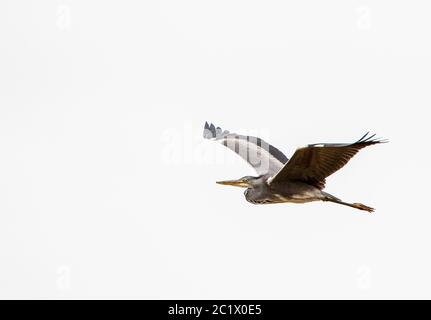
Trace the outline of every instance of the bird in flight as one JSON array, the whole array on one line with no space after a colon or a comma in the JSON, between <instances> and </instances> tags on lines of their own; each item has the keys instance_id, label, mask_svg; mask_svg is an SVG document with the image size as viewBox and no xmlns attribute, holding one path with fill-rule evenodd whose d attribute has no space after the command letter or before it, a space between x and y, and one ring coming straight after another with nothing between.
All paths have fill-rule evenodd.
<instances>
[{"instance_id":1,"label":"bird in flight","mask_svg":"<svg viewBox=\"0 0 431 320\"><path fill-rule=\"evenodd\" d=\"M370 212L375 209L360 203L348 203L324 191L326 178L344 166L359 150L368 146L387 142L387 140L377 138L373 135L366 134L356 142L347 144L322 143L309 145L297 149L290 160L280 151L260 138L236 134L220 128L206 122L204 128L203 138L219 142L236 153L251 165L255 170L258 176L246 176L237 180L219 181L218 184L234 186L246 188L244 194L247 201L253 204L294 203L304 203L314 201L327 201Z\"/></svg>"}]
</instances>

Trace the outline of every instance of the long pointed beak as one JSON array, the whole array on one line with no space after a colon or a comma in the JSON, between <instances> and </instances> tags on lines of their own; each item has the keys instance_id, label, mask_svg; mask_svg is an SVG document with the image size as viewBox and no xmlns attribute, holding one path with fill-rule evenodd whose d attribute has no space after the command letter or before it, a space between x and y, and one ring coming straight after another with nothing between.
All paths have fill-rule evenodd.
<instances>
[{"instance_id":1,"label":"long pointed beak","mask_svg":"<svg viewBox=\"0 0 431 320\"><path fill-rule=\"evenodd\" d=\"M246 188L248 187L247 183L246 183L241 180L229 180L225 181L220 181L216 182L217 184L233 186Z\"/></svg>"}]
</instances>

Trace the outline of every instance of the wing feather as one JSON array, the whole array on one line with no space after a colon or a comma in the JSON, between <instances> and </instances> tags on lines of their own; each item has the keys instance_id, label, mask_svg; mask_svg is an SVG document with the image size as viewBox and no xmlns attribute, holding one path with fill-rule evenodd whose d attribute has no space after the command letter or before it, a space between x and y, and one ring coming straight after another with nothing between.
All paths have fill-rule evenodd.
<instances>
[{"instance_id":1,"label":"wing feather","mask_svg":"<svg viewBox=\"0 0 431 320\"><path fill-rule=\"evenodd\" d=\"M353 157L363 148L375 144L387 142L386 140L380 139L373 139L376 135L367 133L356 142L351 144L311 144L306 147L297 149L293 156L277 174L271 179L271 183L276 183L289 180L292 181L300 181L311 184L322 190L325 185L325 179L332 174L343 167Z\"/></svg>"},{"instance_id":2,"label":"wing feather","mask_svg":"<svg viewBox=\"0 0 431 320\"><path fill-rule=\"evenodd\" d=\"M220 142L225 146L233 151L246 161L250 165L252 166L259 175L268 174L273 175L281 170L288 159L281 151L258 137L239 135L220 128L206 122L205 125L203 134L204 138Z\"/></svg>"}]
</instances>

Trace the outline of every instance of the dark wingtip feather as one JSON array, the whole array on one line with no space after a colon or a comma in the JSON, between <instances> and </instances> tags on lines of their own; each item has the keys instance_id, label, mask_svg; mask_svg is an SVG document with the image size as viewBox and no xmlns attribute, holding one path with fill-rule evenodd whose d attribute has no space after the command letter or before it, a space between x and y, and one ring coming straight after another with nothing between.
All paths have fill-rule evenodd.
<instances>
[{"instance_id":1,"label":"dark wingtip feather","mask_svg":"<svg viewBox=\"0 0 431 320\"><path fill-rule=\"evenodd\" d=\"M211 123L210 126L209 130L210 130L214 137L216 134L216 130L214 124Z\"/></svg>"},{"instance_id":2,"label":"dark wingtip feather","mask_svg":"<svg viewBox=\"0 0 431 320\"><path fill-rule=\"evenodd\" d=\"M212 133L210 129L210 127L208 123L209 122L205 122L203 134L203 136L205 139L209 139L212 138Z\"/></svg>"},{"instance_id":3,"label":"dark wingtip feather","mask_svg":"<svg viewBox=\"0 0 431 320\"><path fill-rule=\"evenodd\" d=\"M373 134L371 135L367 137L365 137L367 138L362 141L362 142L366 142L370 140L374 137L375 137L376 134Z\"/></svg>"},{"instance_id":4,"label":"dark wingtip feather","mask_svg":"<svg viewBox=\"0 0 431 320\"><path fill-rule=\"evenodd\" d=\"M364 138L366 138L369 133L369 131L363 135L357 142L357 143L362 142Z\"/></svg>"},{"instance_id":5,"label":"dark wingtip feather","mask_svg":"<svg viewBox=\"0 0 431 320\"><path fill-rule=\"evenodd\" d=\"M368 132L363 136L356 142L353 144L359 144L370 145L389 142L389 140L381 138L375 138L376 134L369 135L369 132Z\"/></svg>"},{"instance_id":6,"label":"dark wingtip feather","mask_svg":"<svg viewBox=\"0 0 431 320\"><path fill-rule=\"evenodd\" d=\"M214 124L206 122L205 121L204 131L204 135L203 133L204 138L208 139L217 138L224 136L230 133L226 130L223 131L223 129L217 126L217 128Z\"/></svg>"}]
</instances>

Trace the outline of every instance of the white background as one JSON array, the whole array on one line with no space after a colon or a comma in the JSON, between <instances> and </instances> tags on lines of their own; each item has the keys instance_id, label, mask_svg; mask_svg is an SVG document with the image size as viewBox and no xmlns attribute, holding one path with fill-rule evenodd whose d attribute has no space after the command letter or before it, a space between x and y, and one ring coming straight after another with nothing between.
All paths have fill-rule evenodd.
<instances>
[{"instance_id":1,"label":"white background","mask_svg":"<svg viewBox=\"0 0 431 320\"><path fill-rule=\"evenodd\" d=\"M0 5L0 298L376 298L431 298L431 282L429 184L429 109L431 101L431 26L429 1L86 1L2 1ZM360 202L377 208L374 215L329 203L253 206L244 200L242 190L216 185L215 180L238 178L253 172L238 156L214 142L201 139L205 120L237 133L260 135L290 156L298 146L314 142L351 142L369 130L391 140L389 144L370 147L360 152L347 166L328 179L327 191L347 201Z\"/></svg>"}]
</instances>

